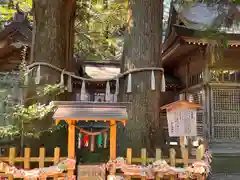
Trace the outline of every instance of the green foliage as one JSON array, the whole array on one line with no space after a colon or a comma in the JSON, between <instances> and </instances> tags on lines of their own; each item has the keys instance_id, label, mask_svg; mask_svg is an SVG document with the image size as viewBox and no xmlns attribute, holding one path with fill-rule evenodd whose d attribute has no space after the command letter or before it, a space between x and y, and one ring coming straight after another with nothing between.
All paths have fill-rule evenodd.
<instances>
[{"instance_id":1,"label":"green foliage","mask_svg":"<svg viewBox=\"0 0 240 180\"><path fill-rule=\"evenodd\" d=\"M126 21L127 13L127 1L125 0L100 1L98 0L88 0L86 1L77 1L77 16L75 24L75 41L76 39L75 48L75 52L80 53L81 56L87 59L116 59L116 51L120 48L118 44L121 44L122 39L120 35Z\"/></svg>"},{"instance_id":2,"label":"green foliage","mask_svg":"<svg viewBox=\"0 0 240 180\"><path fill-rule=\"evenodd\" d=\"M9 84L7 85L13 88L14 84L18 87L17 91L19 92L21 91L22 97L16 101L16 97L14 97L14 94L8 94L7 98L5 98L5 107L4 118L6 122L11 125L4 126L0 126L0 138L9 137L13 137L24 136L37 138L44 132L49 131L53 131L61 127L48 123L47 125L45 122L46 118L50 112L54 111L54 104L49 100L50 96L55 98L55 96L65 91L63 86L59 84L52 84L54 85L49 84L36 86L30 83L28 85L24 85L24 78L27 74L26 67L23 62L21 66L20 75L20 81L17 85L14 81L13 85ZM30 96L24 97L25 93L33 94L33 96L29 97Z\"/></svg>"},{"instance_id":3,"label":"green foliage","mask_svg":"<svg viewBox=\"0 0 240 180\"><path fill-rule=\"evenodd\" d=\"M124 25L126 21L127 9L127 0L112 0L107 2L107 0L77 0L77 9L75 25L75 53L87 59L116 59L116 51L119 51L119 47L121 50L122 39L119 35L119 31ZM9 21L12 17L16 9L15 7L19 2L20 11L26 12L30 12L32 5L32 0L12 0L7 3L0 5L0 12L3 14L0 17L0 22ZM28 17L32 20L31 16Z\"/></svg>"},{"instance_id":4,"label":"green foliage","mask_svg":"<svg viewBox=\"0 0 240 180\"><path fill-rule=\"evenodd\" d=\"M5 3L7 2L2 2L0 5L0 10L1 14L0 18L0 22L5 22L10 20L13 16L16 11L16 6L18 3L19 8L23 11L26 12L30 12L31 10L32 4L32 0L9 0L9 2Z\"/></svg>"}]
</instances>

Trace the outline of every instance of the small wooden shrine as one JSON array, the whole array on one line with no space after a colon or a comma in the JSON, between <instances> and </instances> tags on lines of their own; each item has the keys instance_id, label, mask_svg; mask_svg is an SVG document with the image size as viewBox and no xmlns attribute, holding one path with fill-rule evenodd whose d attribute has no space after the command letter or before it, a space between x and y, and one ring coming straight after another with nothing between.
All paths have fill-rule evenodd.
<instances>
[{"instance_id":1,"label":"small wooden shrine","mask_svg":"<svg viewBox=\"0 0 240 180\"><path fill-rule=\"evenodd\" d=\"M68 125L68 157L75 158L76 154L75 155L76 141L76 135L75 131L77 127L77 122L85 122L88 124L101 123L105 124L106 129L109 129L109 146L110 152L109 156L111 160L116 159L116 149L117 123L119 122L125 125L128 119L127 110L127 103L114 103L94 102L60 101L54 103L57 107L57 108L53 116L57 124L61 121L65 121ZM95 142L95 136L100 134L96 132L91 134L91 139L90 143L92 147ZM88 130L82 130L83 132ZM87 143L89 142L84 142Z\"/></svg>"}]
</instances>

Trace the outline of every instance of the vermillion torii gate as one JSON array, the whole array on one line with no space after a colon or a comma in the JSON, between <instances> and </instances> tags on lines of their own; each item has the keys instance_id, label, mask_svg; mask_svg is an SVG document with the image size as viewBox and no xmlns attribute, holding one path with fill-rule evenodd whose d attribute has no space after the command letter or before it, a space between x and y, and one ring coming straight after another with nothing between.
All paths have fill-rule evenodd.
<instances>
[{"instance_id":1,"label":"vermillion torii gate","mask_svg":"<svg viewBox=\"0 0 240 180\"><path fill-rule=\"evenodd\" d=\"M53 103L58 107L53 116L56 121L56 125L62 120L68 123L68 158L75 158L75 125L77 121L96 121L108 122L110 127L110 159L116 159L116 150L117 122L121 122L125 125L128 119L127 112L127 108L126 110L127 104L125 103L110 103L88 102L66 101L58 101Z\"/></svg>"}]
</instances>

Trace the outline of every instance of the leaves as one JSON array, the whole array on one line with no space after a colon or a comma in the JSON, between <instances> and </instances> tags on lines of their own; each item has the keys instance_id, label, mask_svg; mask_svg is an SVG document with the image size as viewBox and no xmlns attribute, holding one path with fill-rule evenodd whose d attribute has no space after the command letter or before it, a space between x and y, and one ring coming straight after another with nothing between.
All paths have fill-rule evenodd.
<instances>
[{"instance_id":1,"label":"leaves","mask_svg":"<svg viewBox=\"0 0 240 180\"><path fill-rule=\"evenodd\" d=\"M4 98L4 102L3 106L5 110L4 110L3 114L4 118L4 121L12 125L4 126L0 126L0 138L7 137L11 137L24 136L33 137L35 138L40 136L42 132L51 131L49 132L56 130L57 127L53 126L46 125L44 121L47 115L54 110L54 106L49 98L52 94L54 98L58 95L64 92L64 88L59 84L52 84L40 85L35 88L33 84L23 85L24 76L26 76L28 72L25 63L22 63L20 70L19 75L9 73L4 76L2 82L6 83L5 88L17 88L16 91L13 91L14 94L10 94L11 91L4 90L0 91L0 96ZM21 95L15 93L23 92L23 93L30 90L34 89L33 96L27 98L21 97ZM16 81L11 81L11 77L19 77L20 74L20 80L17 84ZM24 103L22 103L22 98L24 98ZM3 84L1 84L2 89L3 88ZM42 103L47 100L48 102ZM5 78L8 81L4 81ZM45 124L42 127L41 124ZM12 84L8 83L12 82Z\"/></svg>"},{"instance_id":2,"label":"leaves","mask_svg":"<svg viewBox=\"0 0 240 180\"><path fill-rule=\"evenodd\" d=\"M30 10L31 12L32 6L32 0L11 0L13 1L3 2L0 4L0 13L1 11L0 21L3 22L9 21L13 16L16 11L16 7L17 3L18 5L21 10L21 11L25 12L29 14ZM30 15L29 18L31 19Z\"/></svg>"},{"instance_id":3,"label":"leaves","mask_svg":"<svg viewBox=\"0 0 240 180\"><path fill-rule=\"evenodd\" d=\"M93 1L84 1L84 3L77 2L78 7L75 30L75 38L76 42L75 47L75 52L81 55L87 59L116 59L115 52L120 48L117 41L121 40L117 33L122 26L123 26L126 21L127 9L127 0L113 0L108 2L92 0Z\"/></svg>"}]
</instances>

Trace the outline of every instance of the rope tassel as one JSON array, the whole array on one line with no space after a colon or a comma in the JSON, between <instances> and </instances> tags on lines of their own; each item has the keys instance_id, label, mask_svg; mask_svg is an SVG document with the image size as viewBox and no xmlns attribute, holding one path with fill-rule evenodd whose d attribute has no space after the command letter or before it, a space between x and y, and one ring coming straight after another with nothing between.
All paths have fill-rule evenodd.
<instances>
[{"instance_id":1,"label":"rope tassel","mask_svg":"<svg viewBox=\"0 0 240 180\"><path fill-rule=\"evenodd\" d=\"M161 92L165 92L166 90L166 86L165 77L164 73L162 73L161 87Z\"/></svg>"},{"instance_id":2,"label":"rope tassel","mask_svg":"<svg viewBox=\"0 0 240 180\"><path fill-rule=\"evenodd\" d=\"M103 147L106 148L107 148L107 132L104 132L104 137L103 137L104 139L103 142L104 140L103 144L104 142Z\"/></svg>"},{"instance_id":3,"label":"rope tassel","mask_svg":"<svg viewBox=\"0 0 240 180\"><path fill-rule=\"evenodd\" d=\"M102 146L103 140L102 134L99 134L97 137L97 143L99 148L103 147Z\"/></svg>"},{"instance_id":4,"label":"rope tassel","mask_svg":"<svg viewBox=\"0 0 240 180\"><path fill-rule=\"evenodd\" d=\"M89 142L88 139L88 135L85 135L83 139L84 146L87 147L88 147Z\"/></svg>"},{"instance_id":5,"label":"rope tassel","mask_svg":"<svg viewBox=\"0 0 240 180\"><path fill-rule=\"evenodd\" d=\"M63 88L64 84L64 71L62 71L60 81L60 86L62 86Z\"/></svg>"},{"instance_id":6,"label":"rope tassel","mask_svg":"<svg viewBox=\"0 0 240 180\"><path fill-rule=\"evenodd\" d=\"M82 81L81 94L80 100L82 101L86 101L86 92L85 81Z\"/></svg>"},{"instance_id":7,"label":"rope tassel","mask_svg":"<svg viewBox=\"0 0 240 180\"><path fill-rule=\"evenodd\" d=\"M154 71L152 71L151 76L151 90L156 90L155 76Z\"/></svg>"},{"instance_id":8,"label":"rope tassel","mask_svg":"<svg viewBox=\"0 0 240 180\"><path fill-rule=\"evenodd\" d=\"M106 85L106 89L105 98L106 102L110 102L111 100L111 94L110 89L110 85L109 80Z\"/></svg>"},{"instance_id":9,"label":"rope tassel","mask_svg":"<svg viewBox=\"0 0 240 180\"><path fill-rule=\"evenodd\" d=\"M72 92L72 77L70 76L68 76L68 83L67 88L68 92Z\"/></svg>"},{"instance_id":10,"label":"rope tassel","mask_svg":"<svg viewBox=\"0 0 240 180\"><path fill-rule=\"evenodd\" d=\"M28 85L29 81L29 69L28 66L24 75L24 85Z\"/></svg>"},{"instance_id":11,"label":"rope tassel","mask_svg":"<svg viewBox=\"0 0 240 180\"><path fill-rule=\"evenodd\" d=\"M116 79L116 84L114 98L114 102L117 102L117 100L119 92L119 78Z\"/></svg>"},{"instance_id":12,"label":"rope tassel","mask_svg":"<svg viewBox=\"0 0 240 180\"><path fill-rule=\"evenodd\" d=\"M92 135L91 137L91 141L90 144L91 142L90 147L90 151L93 152L95 148L95 135Z\"/></svg>"},{"instance_id":13,"label":"rope tassel","mask_svg":"<svg viewBox=\"0 0 240 180\"><path fill-rule=\"evenodd\" d=\"M35 79L35 84L38 85L40 84L41 74L41 68L39 64L38 66Z\"/></svg>"},{"instance_id":14,"label":"rope tassel","mask_svg":"<svg viewBox=\"0 0 240 180\"><path fill-rule=\"evenodd\" d=\"M127 89L127 93L131 93L132 91L132 79L131 72L128 76L128 80Z\"/></svg>"},{"instance_id":15,"label":"rope tassel","mask_svg":"<svg viewBox=\"0 0 240 180\"><path fill-rule=\"evenodd\" d=\"M82 145L82 134L80 132L78 135L78 149L81 149Z\"/></svg>"}]
</instances>

